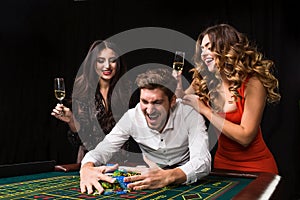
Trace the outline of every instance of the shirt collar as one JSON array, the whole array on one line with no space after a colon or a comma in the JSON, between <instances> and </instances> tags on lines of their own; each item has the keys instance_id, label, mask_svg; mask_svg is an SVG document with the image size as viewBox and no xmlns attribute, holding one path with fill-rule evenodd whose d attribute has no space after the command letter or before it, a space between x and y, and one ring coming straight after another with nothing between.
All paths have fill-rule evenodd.
<instances>
[{"instance_id":1,"label":"shirt collar","mask_svg":"<svg viewBox=\"0 0 300 200\"><path fill-rule=\"evenodd\" d=\"M163 131L163 132L169 129L173 129L174 127L174 122L176 114L176 111L179 103L177 101L176 103L170 110L169 117L166 125Z\"/></svg>"}]
</instances>

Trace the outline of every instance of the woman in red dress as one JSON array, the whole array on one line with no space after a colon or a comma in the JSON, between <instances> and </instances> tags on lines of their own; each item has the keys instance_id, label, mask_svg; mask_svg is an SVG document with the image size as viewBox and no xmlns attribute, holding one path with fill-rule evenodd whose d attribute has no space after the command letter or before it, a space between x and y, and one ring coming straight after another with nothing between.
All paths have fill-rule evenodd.
<instances>
[{"instance_id":1,"label":"woman in red dress","mask_svg":"<svg viewBox=\"0 0 300 200\"><path fill-rule=\"evenodd\" d=\"M278 81L272 73L271 69L274 65L273 61L263 58L262 52L258 52L255 46L251 45L247 37L228 24L221 24L206 28L199 36L196 45L196 49L194 59L196 66L193 70L193 79L192 83L183 96L183 102L192 106L201 114L205 116L210 123L220 134L218 138L218 147L214 159L214 168L244 171L249 172L268 172L278 174L278 170L277 165L273 156L263 139L260 125L266 103L274 103L280 101L280 95L278 91Z\"/></svg>"}]
</instances>

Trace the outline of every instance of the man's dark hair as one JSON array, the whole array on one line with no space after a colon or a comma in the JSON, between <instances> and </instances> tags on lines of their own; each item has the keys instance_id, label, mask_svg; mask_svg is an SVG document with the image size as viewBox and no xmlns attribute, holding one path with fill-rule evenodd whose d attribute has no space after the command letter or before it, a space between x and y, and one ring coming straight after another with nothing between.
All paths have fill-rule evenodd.
<instances>
[{"instance_id":1,"label":"man's dark hair","mask_svg":"<svg viewBox=\"0 0 300 200\"><path fill-rule=\"evenodd\" d=\"M172 73L171 69L165 68L156 68L154 69L150 69L148 70L144 73L138 75L136 79L136 82L137 86L141 89L148 89L152 90L158 88L159 88L167 95L169 100L175 95L176 85L177 87L177 81L172 74Z\"/></svg>"}]
</instances>

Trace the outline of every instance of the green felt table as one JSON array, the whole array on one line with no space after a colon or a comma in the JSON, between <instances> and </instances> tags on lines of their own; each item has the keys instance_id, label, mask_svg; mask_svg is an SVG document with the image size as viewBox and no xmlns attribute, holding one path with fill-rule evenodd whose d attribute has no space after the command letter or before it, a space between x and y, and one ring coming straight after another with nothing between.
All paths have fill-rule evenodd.
<instances>
[{"instance_id":1,"label":"green felt table","mask_svg":"<svg viewBox=\"0 0 300 200\"><path fill-rule=\"evenodd\" d=\"M89 195L80 193L79 184L79 175L78 171L67 171L63 172L54 171L34 174L2 178L0 180L0 200L3 199L154 199L219 199L259 199L265 196L271 197L276 191L275 183L279 183L280 177L276 175L265 173L247 173L224 171L219 170L213 172L202 180L194 184L189 185L171 186L155 190L150 190L134 191L120 195Z\"/></svg>"}]
</instances>

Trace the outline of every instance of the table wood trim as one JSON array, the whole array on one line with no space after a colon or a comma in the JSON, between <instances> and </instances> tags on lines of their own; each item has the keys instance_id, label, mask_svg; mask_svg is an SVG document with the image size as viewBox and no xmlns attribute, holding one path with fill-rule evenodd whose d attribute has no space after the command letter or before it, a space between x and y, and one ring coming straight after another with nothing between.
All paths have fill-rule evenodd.
<instances>
[{"instance_id":1,"label":"table wood trim","mask_svg":"<svg viewBox=\"0 0 300 200\"><path fill-rule=\"evenodd\" d=\"M276 199L280 199L280 190L282 181L281 180L281 176L275 174L264 172L247 172L233 171L227 170L215 169L210 173L211 175L220 176L235 177L246 178L250 178L254 179L253 181L249 183L249 184L235 196L234 196L232 200L243 200L248 199L255 200Z\"/></svg>"}]
</instances>

